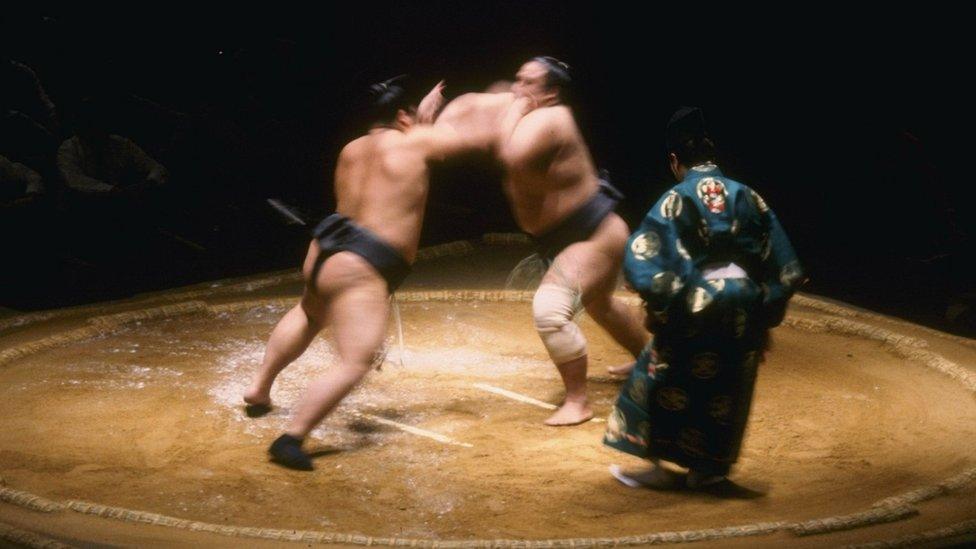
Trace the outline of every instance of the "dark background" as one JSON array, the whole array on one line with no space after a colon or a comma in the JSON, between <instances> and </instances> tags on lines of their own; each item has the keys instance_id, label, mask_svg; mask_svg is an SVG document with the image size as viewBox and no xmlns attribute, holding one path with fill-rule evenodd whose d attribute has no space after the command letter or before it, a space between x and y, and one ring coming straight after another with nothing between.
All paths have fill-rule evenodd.
<instances>
[{"instance_id":1,"label":"dark background","mask_svg":"<svg viewBox=\"0 0 976 549\"><path fill-rule=\"evenodd\" d=\"M976 222L970 210L972 48L962 14L906 11L855 15L840 7L783 7L754 12L664 9L656 5L544 2L442 3L369 3L359 5L267 6L269 12L141 6L130 11L73 9L8 13L4 18L2 43L7 56L31 66L59 111L59 141L71 136L82 98L100 97L110 130L133 140L170 170L170 181L155 214L143 216L135 205L116 218L87 207L52 183L44 199L26 209L4 209L1 306L21 310L63 306L210 279L298 266L308 242L306 230L285 224L264 200L277 196L314 218L332 209L331 174L339 147L355 135L354 104L366 84L404 71L432 81L446 77L449 95L480 90L497 79L512 78L522 60L545 53L566 60L576 72L575 111L596 159L628 197L621 211L632 227L672 181L663 154L663 126L671 112L680 105L700 105L721 151L723 171L757 189L775 210L789 234L811 279L805 290L968 335L976 334L971 263ZM494 173L481 162L436 170L421 245L479 236L486 231L516 231Z\"/></svg>"}]
</instances>

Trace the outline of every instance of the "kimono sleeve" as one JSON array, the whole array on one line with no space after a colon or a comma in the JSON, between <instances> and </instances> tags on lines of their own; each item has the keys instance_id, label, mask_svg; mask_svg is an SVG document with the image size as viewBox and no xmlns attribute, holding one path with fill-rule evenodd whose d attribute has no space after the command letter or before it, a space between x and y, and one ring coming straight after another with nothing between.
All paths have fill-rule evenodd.
<instances>
[{"instance_id":1,"label":"kimono sleeve","mask_svg":"<svg viewBox=\"0 0 976 549\"><path fill-rule=\"evenodd\" d=\"M666 321L669 308L696 271L692 262L680 239L682 215L686 209L682 196L672 189L663 196L647 214L638 229L628 238L624 261L624 273L627 281L647 304L648 315L653 315L657 321Z\"/></svg>"},{"instance_id":2,"label":"kimono sleeve","mask_svg":"<svg viewBox=\"0 0 976 549\"><path fill-rule=\"evenodd\" d=\"M806 279L802 267L785 231L772 210L756 192L752 190L752 196L766 231L765 241L762 252L761 272L762 276L761 284L764 292L763 304L764 314L769 327L777 326L784 319L787 303L795 291Z\"/></svg>"}]
</instances>

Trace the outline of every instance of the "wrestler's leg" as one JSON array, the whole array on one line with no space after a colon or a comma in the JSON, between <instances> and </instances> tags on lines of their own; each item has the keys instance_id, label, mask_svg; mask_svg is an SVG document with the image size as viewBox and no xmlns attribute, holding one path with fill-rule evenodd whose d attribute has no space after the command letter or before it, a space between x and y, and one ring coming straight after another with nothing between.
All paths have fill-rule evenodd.
<instances>
[{"instance_id":1,"label":"wrestler's leg","mask_svg":"<svg viewBox=\"0 0 976 549\"><path fill-rule=\"evenodd\" d=\"M604 221L590 240L595 245L586 249L589 257L580 259L587 264L586 275L581 282L584 307L593 320L605 330L619 344L626 349L636 358L647 343L649 336L632 309L614 295L623 260L624 249L628 235L628 229L624 221L615 214L610 214ZM610 373L620 375L628 374L633 367L633 361L623 365L607 368Z\"/></svg>"},{"instance_id":2,"label":"wrestler's leg","mask_svg":"<svg viewBox=\"0 0 976 549\"><path fill-rule=\"evenodd\" d=\"M294 469L312 470L312 462L301 448L304 438L368 372L374 355L381 346L384 338L389 306L386 283L364 259L354 253L340 252L327 260L322 267L315 282L318 295L328 296L327 322L333 327L337 352L340 360L320 378L311 383L303 396L285 433L274 442L269 450L276 462Z\"/></svg>"},{"instance_id":3,"label":"wrestler's leg","mask_svg":"<svg viewBox=\"0 0 976 549\"><path fill-rule=\"evenodd\" d=\"M345 286L331 294L329 310L329 320L333 330L339 362L308 387L287 430L288 434L295 437L305 437L370 370L374 357L381 348L385 337L389 312L389 302L386 283L360 256L342 252L330 259L322 271L327 271L334 266L336 271L343 269L348 277ZM340 266L339 262L348 263Z\"/></svg>"},{"instance_id":4,"label":"wrestler's leg","mask_svg":"<svg viewBox=\"0 0 976 549\"><path fill-rule=\"evenodd\" d=\"M339 363L310 385L304 396L287 431L291 436L302 437L309 433L369 371L377 352L382 348L389 314L389 303L385 280L377 276L372 280L346 289L335 295L330 306L330 317L335 336L336 345L339 355Z\"/></svg>"},{"instance_id":5,"label":"wrestler's leg","mask_svg":"<svg viewBox=\"0 0 976 549\"><path fill-rule=\"evenodd\" d=\"M635 317L623 302L613 297L628 232L625 222L615 214L610 214L600 225L589 240L572 244L557 256L541 282L539 293L554 286L570 289L576 292L581 302L595 321L636 358L644 347L649 337ZM592 417L586 398L586 380L587 360L584 340L570 317L560 331L563 338L556 343L568 345L562 341L575 338L582 342L573 345L583 350L565 362L559 361L539 324L540 311L536 310L537 326L559 370L566 388L565 403L545 422L550 425L569 425L585 421ZM633 366L632 362L617 370L629 371ZM539 301L538 293L534 303L535 310Z\"/></svg>"},{"instance_id":6,"label":"wrestler's leg","mask_svg":"<svg viewBox=\"0 0 976 549\"><path fill-rule=\"evenodd\" d=\"M533 310L536 327L551 358L556 365L565 387L565 396L562 405L544 423L551 426L564 426L582 423L592 418L593 413L588 404L586 389L587 355L586 340L573 318L580 301L580 276L575 247L580 244L574 244L559 254L543 278L533 300Z\"/></svg>"},{"instance_id":7,"label":"wrestler's leg","mask_svg":"<svg viewBox=\"0 0 976 549\"><path fill-rule=\"evenodd\" d=\"M324 325L326 302L318 293L309 287L307 283L302 299L297 305L287 312L275 327L269 339L261 366L244 395L244 400L248 405L247 410L249 416L260 416L270 410L270 390L277 375L288 365L301 356ZM310 244L303 268L303 272L307 282L319 254L319 246L314 241Z\"/></svg>"}]
</instances>

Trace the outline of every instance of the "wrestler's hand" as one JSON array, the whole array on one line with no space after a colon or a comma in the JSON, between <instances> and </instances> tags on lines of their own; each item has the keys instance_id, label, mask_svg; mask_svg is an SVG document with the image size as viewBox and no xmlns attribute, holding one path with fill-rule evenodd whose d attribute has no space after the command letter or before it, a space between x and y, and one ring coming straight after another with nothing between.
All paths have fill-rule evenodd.
<instances>
[{"instance_id":1,"label":"wrestler's hand","mask_svg":"<svg viewBox=\"0 0 976 549\"><path fill-rule=\"evenodd\" d=\"M518 95L506 110L500 125L496 146L500 155L503 155L517 127L522 119L537 106L533 98L527 95Z\"/></svg>"},{"instance_id":2,"label":"wrestler's hand","mask_svg":"<svg viewBox=\"0 0 976 549\"><path fill-rule=\"evenodd\" d=\"M445 87L445 81L441 79L432 89L420 102L417 109L417 119L419 124L433 124L439 111L443 107L445 99L442 92Z\"/></svg>"},{"instance_id":3,"label":"wrestler's hand","mask_svg":"<svg viewBox=\"0 0 976 549\"><path fill-rule=\"evenodd\" d=\"M514 111L518 113L519 116L524 116L533 110L539 107L539 103L535 97L530 94L517 97L510 108Z\"/></svg>"}]
</instances>

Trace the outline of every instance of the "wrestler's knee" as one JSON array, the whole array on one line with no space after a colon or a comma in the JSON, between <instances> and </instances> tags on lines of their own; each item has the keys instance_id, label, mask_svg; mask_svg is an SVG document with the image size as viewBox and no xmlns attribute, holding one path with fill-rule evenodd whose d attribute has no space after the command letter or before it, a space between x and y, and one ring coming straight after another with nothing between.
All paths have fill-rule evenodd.
<instances>
[{"instance_id":1,"label":"wrestler's knee","mask_svg":"<svg viewBox=\"0 0 976 549\"><path fill-rule=\"evenodd\" d=\"M557 364L562 364L581 357L587 354L586 340L574 320L576 305L576 293L572 290L556 284L541 284L533 299L533 314L536 328L552 360Z\"/></svg>"}]
</instances>

